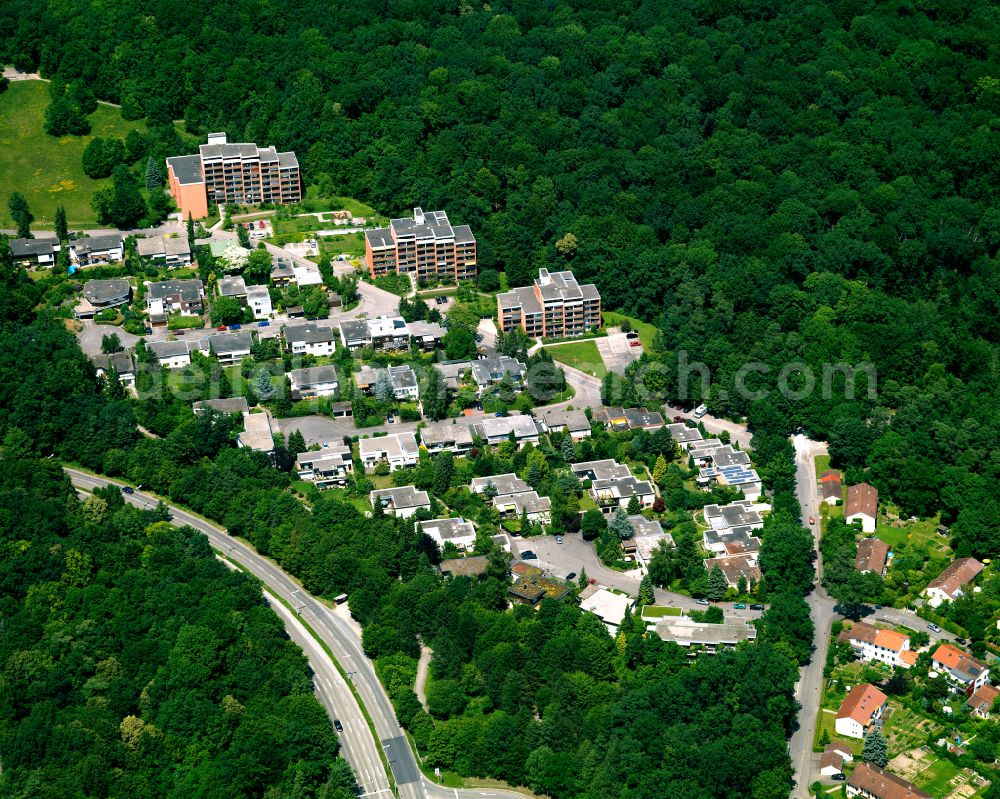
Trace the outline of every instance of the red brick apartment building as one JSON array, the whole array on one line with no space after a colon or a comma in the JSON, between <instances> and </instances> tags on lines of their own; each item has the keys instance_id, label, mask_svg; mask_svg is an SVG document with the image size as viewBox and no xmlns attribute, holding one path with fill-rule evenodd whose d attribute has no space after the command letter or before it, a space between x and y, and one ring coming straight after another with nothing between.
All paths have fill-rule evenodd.
<instances>
[{"instance_id":1,"label":"red brick apartment building","mask_svg":"<svg viewBox=\"0 0 1000 799\"><path fill-rule=\"evenodd\" d=\"M453 279L457 281L477 278L477 260L476 241L468 226L462 225L452 227L445 211L424 212L420 207L414 209L413 218L392 219L389 227L365 231L366 262L373 278L391 273L414 274L418 279Z\"/></svg>"},{"instance_id":2,"label":"red brick apartment building","mask_svg":"<svg viewBox=\"0 0 1000 799\"><path fill-rule=\"evenodd\" d=\"M298 162L294 152L277 152L274 147L260 148L254 143L228 143L226 133L208 134L207 143L200 146L199 154L166 159L170 192L184 218L200 219L208 215L208 205L229 203L246 204L262 203L289 204L302 200L301 180Z\"/></svg>"},{"instance_id":3,"label":"red brick apartment building","mask_svg":"<svg viewBox=\"0 0 1000 799\"><path fill-rule=\"evenodd\" d=\"M601 326L601 298L594 284L580 285L570 270L552 273L542 268L532 287L517 288L498 295L498 327L505 333L520 327L529 337L546 337L553 338L578 336L593 328Z\"/></svg>"}]
</instances>

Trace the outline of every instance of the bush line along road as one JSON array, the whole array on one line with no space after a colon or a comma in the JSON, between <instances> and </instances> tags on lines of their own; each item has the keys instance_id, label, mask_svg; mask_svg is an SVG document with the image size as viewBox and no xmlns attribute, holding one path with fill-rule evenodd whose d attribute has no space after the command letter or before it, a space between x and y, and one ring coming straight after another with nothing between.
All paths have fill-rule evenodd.
<instances>
[{"instance_id":1,"label":"bush line along road","mask_svg":"<svg viewBox=\"0 0 1000 799\"><path fill-rule=\"evenodd\" d=\"M391 767L400 798L407 799L458 797L466 799L485 799L489 797L524 797L520 792L496 789L456 789L439 786L423 775L372 664L364 654L359 637L351 626L298 586L291 577L244 542L231 536L221 528L173 505L168 505L174 525L188 525L205 534L212 545L261 581L265 590L296 609L347 672L372 719L379 739L376 744L361 711L332 661L291 614L278 603L271 603L286 625L292 638L302 647L316 675L314 682L319 699L327 709L343 722L344 730L340 735L344 749L344 756L351 764L364 795L392 795L377 749L381 746ZM121 483L67 467L66 471L77 488L89 492L98 487L110 485L121 487ZM156 505L157 498L137 490L124 498L140 508Z\"/></svg>"}]
</instances>

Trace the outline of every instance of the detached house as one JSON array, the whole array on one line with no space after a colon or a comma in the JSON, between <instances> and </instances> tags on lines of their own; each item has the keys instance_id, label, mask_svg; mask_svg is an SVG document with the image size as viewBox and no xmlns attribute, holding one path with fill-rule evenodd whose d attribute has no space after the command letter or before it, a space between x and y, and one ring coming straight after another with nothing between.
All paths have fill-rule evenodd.
<instances>
[{"instance_id":1,"label":"detached house","mask_svg":"<svg viewBox=\"0 0 1000 799\"><path fill-rule=\"evenodd\" d=\"M880 718L887 704L887 696L872 684L863 684L853 687L843 701L841 706L836 715L835 726L836 733L843 736L861 739Z\"/></svg>"},{"instance_id":2,"label":"detached house","mask_svg":"<svg viewBox=\"0 0 1000 799\"><path fill-rule=\"evenodd\" d=\"M863 483L848 487L845 508L845 521L849 524L860 522L862 530L867 533L874 533L876 528L878 500L878 491L868 483Z\"/></svg>"},{"instance_id":3,"label":"detached house","mask_svg":"<svg viewBox=\"0 0 1000 799\"><path fill-rule=\"evenodd\" d=\"M287 326L284 331L286 346L289 351L294 354L310 354L318 357L331 355L335 352L337 335L331 328L321 327L311 323L301 325Z\"/></svg>"},{"instance_id":4,"label":"detached house","mask_svg":"<svg viewBox=\"0 0 1000 799\"><path fill-rule=\"evenodd\" d=\"M23 239L18 238L7 241L16 264L28 268L35 266L42 267L53 267L60 248L60 242L55 238Z\"/></svg>"},{"instance_id":5,"label":"detached house","mask_svg":"<svg viewBox=\"0 0 1000 799\"><path fill-rule=\"evenodd\" d=\"M990 685L983 685L975 691L966 702L972 713L980 718L990 719L994 705L997 699L1000 694L1000 690Z\"/></svg>"},{"instance_id":6,"label":"detached house","mask_svg":"<svg viewBox=\"0 0 1000 799\"><path fill-rule=\"evenodd\" d=\"M374 490L369 494L373 509L378 502L387 511L402 518L410 518L420 509L430 510L430 501L428 493L412 486L407 486Z\"/></svg>"},{"instance_id":7,"label":"detached house","mask_svg":"<svg viewBox=\"0 0 1000 799\"><path fill-rule=\"evenodd\" d=\"M442 548L446 543L450 543L461 551L472 551L475 547L476 530L472 523L460 517L456 518L435 519L419 522L419 529L433 539Z\"/></svg>"},{"instance_id":8,"label":"detached house","mask_svg":"<svg viewBox=\"0 0 1000 799\"><path fill-rule=\"evenodd\" d=\"M146 299L147 309L152 322L166 323L166 317L169 313L178 312L183 315L197 315L203 313L203 285L199 279L176 279L167 281L154 282L147 284Z\"/></svg>"},{"instance_id":9,"label":"detached house","mask_svg":"<svg viewBox=\"0 0 1000 799\"><path fill-rule=\"evenodd\" d=\"M89 318L100 311L125 305L131 300L132 294L131 284L126 279L112 279L108 280L90 280L84 284L82 300L73 313L78 318Z\"/></svg>"},{"instance_id":10,"label":"detached house","mask_svg":"<svg viewBox=\"0 0 1000 799\"><path fill-rule=\"evenodd\" d=\"M820 478L820 484L822 496L821 501L828 505L833 506L842 500L842 481L840 472L833 470L827 470Z\"/></svg>"},{"instance_id":11,"label":"detached house","mask_svg":"<svg viewBox=\"0 0 1000 799\"><path fill-rule=\"evenodd\" d=\"M161 262L168 267L177 267L191 264L192 260L191 249L186 235L169 237L168 235L138 238L136 242L136 251L138 255L153 261Z\"/></svg>"},{"instance_id":12,"label":"detached house","mask_svg":"<svg viewBox=\"0 0 1000 799\"><path fill-rule=\"evenodd\" d=\"M304 398L330 396L337 392L339 385L338 377L334 366L326 366L289 370L288 375L293 397Z\"/></svg>"},{"instance_id":13,"label":"detached house","mask_svg":"<svg viewBox=\"0 0 1000 799\"><path fill-rule=\"evenodd\" d=\"M375 467L380 461L386 461L391 471L407 466L415 466L419 460L419 451L415 436L412 432L402 432L374 438L364 438L359 441L359 453L363 466L367 469Z\"/></svg>"},{"instance_id":14,"label":"detached house","mask_svg":"<svg viewBox=\"0 0 1000 799\"><path fill-rule=\"evenodd\" d=\"M76 266L83 267L106 263L117 262L124 259L124 236L120 233L111 233L92 236L72 241L68 244L71 260Z\"/></svg>"},{"instance_id":15,"label":"detached house","mask_svg":"<svg viewBox=\"0 0 1000 799\"><path fill-rule=\"evenodd\" d=\"M863 661L877 661L892 666L899 666L908 670L917 660L917 653L910 649L910 637L892 630L878 628L863 622L855 622L850 629L841 633L839 640L848 642L854 650L856 656Z\"/></svg>"},{"instance_id":16,"label":"detached house","mask_svg":"<svg viewBox=\"0 0 1000 799\"><path fill-rule=\"evenodd\" d=\"M855 564L855 568L862 573L874 573L880 575L884 574L889 550L888 543L876 538L866 538L858 543Z\"/></svg>"},{"instance_id":17,"label":"detached house","mask_svg":"<svg viewBox=\"0 0 1000 799\"><path fill-rule=\"evenodd\" d=\"M346 482L347 476L354 472L351 450L348 446L328 446L316 451L308 451L299 454L296 459L297 472L300 479L314 482L319 489L332 485Z\"/></svg>"},{"instance_id":18,"label":"detached house","mask_svg":"<svg viewBox=\"0 0 1000 799\"><path fill-rule=\"evenodd\" d=\"M932 799L931 795L921 790L911 783L871 763L863 762L858 764L846 784L846 792L848 797L862 797L862 799Z\"/></svg>"},{"instance_id":19,"label":"detached house","mask_svg":"<svg viewBox=\"0 0 1000 799\"><path fill-rule=\"evenodd\" d=\"M147 348L156 356L157 360L162 367L168 369L182 368L191 364L191 352L188 342L184 340L176 340L174 341L152 341L147 344Z\"/></svg>"},{"instance_id":20,"label":"detached house","mask_svg":"<svg viewBox=\"0 0 1000 799\"><path fill-rule=\"evenodd\" d=\"M947 566L941 574L929 583L924 593L928 598L928 604L932 607L936 608L946 601L953 601L963 594L966 587L984 570L985 566L974 558L968 557L957 559Z\"/></svg>"},{"instance_id":21,"label":"detached house","mask_svg":"<svg viewBox=\"0 0 1000 799\"><path fill-rule=\"evenodd\" d=\"M626 507L634 495L642 507L651 506L655 499L655 490L649 481L639 480L633 476L628 466L611 459L578 463L571 466L573 472L580 480L591 480L591 485L589 491L600 507Z\"/></svg>"},{"instance_id":22,"label":"detached house","mask_svg":"<svg viewBox=\"0 0 1000 799\"><path fill-rule=\"evenodd\" d=\"M950 643L940 644L932 656L932 668L944 673L953 686L970 696L983 686L987 684L989 679L989 667Z\"/></svg>"}]
</instances>

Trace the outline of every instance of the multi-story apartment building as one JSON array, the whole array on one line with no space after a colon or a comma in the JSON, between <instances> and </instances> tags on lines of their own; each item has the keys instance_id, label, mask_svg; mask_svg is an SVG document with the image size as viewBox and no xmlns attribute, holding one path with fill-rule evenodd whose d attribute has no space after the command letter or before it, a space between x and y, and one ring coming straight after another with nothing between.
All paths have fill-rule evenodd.
<instances>
[{"instance_id":1,"label":"multi-story apartment building","mask_svg":"<svg viewBox=\"0 0 1000 799\"><path fill-rule=\"evenodd\" d=\"M589 284L580 285L573 274L568 271L551 273L543 267L532 287L521 287L498 295L498 322L501 330L506 333L520 327L530 337L545 337L554 338L578 336L601 324L601 297L595 285Z\"/></svg>"},{"instance_id":2,"label":"multi-story apartment building","mask_svg":"<svg viewBox=\"0 0 1000 799\"><path fill-rule=\"evenodd\" d=\"M170 192L183 216L198 219L207 216L209 204L237 203L242 204L260 203L287 204L299 202L302 196L299 166L294 152L277 152L274 147L259 148L255 143L228 143L226 133L208 134L207 143L200 146L198 155L180 156L166 159Z\"/></svg>"},{"instance_id":3,"label":"multi-story apartment building","mask_svg":"<svg viewBox=\"0 0 1000 799\"><path fill-rule=\"evenodd\" d=\"M392 273L413 274L419 279L452 279L456 281L475 278L477 274L477 260L476 241L469 226L452 226L445 211L424 212L420 207L414 209L413 218L392 219L389 227L366 231L366 262L373 278Z\"/></svg>"}]
</instances>

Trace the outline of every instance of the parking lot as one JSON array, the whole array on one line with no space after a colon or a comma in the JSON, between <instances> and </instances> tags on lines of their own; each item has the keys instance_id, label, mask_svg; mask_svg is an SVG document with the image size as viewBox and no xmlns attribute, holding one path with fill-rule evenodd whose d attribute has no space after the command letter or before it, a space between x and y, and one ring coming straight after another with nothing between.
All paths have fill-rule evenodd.
<instances>
[{"instance_id":1,"label":"parking lot","mask_svg":"<svg viewBox=\"0 0 1000 799\"><path fill-rule=\"evenodd\" d=\"M607 369L617 374L623 374L628 365L639 358L642 352L642 346L631 346L632 341L639 342L639 338L629 339L625 333L611 333L606 337L595 338L597 347Z\"/></svg>"}]
</instances>

